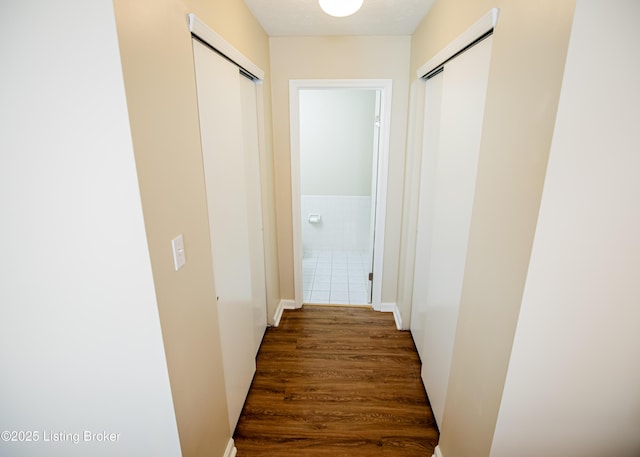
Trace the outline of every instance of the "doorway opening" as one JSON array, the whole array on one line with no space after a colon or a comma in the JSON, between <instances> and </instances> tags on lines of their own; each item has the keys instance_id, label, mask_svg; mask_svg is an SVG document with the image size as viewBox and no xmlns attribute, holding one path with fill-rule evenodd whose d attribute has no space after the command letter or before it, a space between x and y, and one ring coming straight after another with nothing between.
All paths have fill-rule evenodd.
<instances>
[{"instance_id":1,"label":"doorway opening","mask_svg":"<svg viewBox=\"0 0 640 457\"><path fill-rule=\"evenodd\" d=\"M291 133L294 258L296 293L296 307L306 303L348 305L373 305L374 309L380 309L384 213L386 197L386 166L388 154L388 112L390 104L390 81L291 81Z\"/></svg>"}]
</instances>

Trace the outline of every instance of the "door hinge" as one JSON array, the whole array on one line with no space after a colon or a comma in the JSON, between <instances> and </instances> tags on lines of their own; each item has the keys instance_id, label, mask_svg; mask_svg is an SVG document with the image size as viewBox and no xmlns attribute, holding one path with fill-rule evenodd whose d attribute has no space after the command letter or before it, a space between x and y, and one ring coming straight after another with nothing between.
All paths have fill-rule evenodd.
<instances>
[{"instance_id":1,"label":"door hinge","mask_svg":"<svg viewBox=\"0 0 640 457\"><path fill-rule=\"evenodd\" d=\"M373 274L371 271L368 275L368 279L369 281L373 281Z\"/></svg>"}]
</instances>

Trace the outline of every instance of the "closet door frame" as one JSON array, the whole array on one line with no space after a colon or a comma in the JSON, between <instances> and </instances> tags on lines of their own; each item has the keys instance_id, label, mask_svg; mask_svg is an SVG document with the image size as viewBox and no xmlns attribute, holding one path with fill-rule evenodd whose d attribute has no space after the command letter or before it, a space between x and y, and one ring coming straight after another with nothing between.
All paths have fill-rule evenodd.
<instances>
[{"instance_id":1,"label":"closet door frame","mask_svg":"<svg viewBox=\"0 0 640 457\"><path fill-rule=\"evenodd\" d=\"M412 102L423 109L413 111L415 117L412 122L414 137L411 174L407 176L411 199L407 205L414 212L411 216L413 236L406 239L412 243L406 248L414 254L406 270L404 290L411 303L411 329L423 366L421 375L430 397L437 423L441 426L456 328L460 294L464 277L469 223L472 209L485 99L491 52L491 36L499 13L495 8L420 68L412 92L426 99ZM458 127L457 122L469 129L469 136L457 137L453 132Z\"/></svg>"},{"instance_id":2,"label":"closet door frame","mask_svg":"<svg viewBox=\"0 0 640 457\"><path fill-rule=\"evenodd\" d=\"M419 68L416 72L416 77L411 86L411 91L409 129L409 140L405 180L405 193L408 197L405 202L406 212L403 219L407 222L407 231L403 235L406 241L404 250L405 258L404 265L405 271L401 283L399 284L408 306L412 308L412 294L413 290L417 224L423 147L424 113L424 109L426 82L425 76L439 67L445 62L461 52L484 35L493 30L499 19L499 8L493 8L476 22ZM415 316L412 310L409 320L413 320Z\"/></svg>"},{"instance_id":3,"label":"closet door frame","mask_svg":"<svg viewBox=\"0 0 640 457\"><path fill-rule=\"evenodd\" d=\"M271 296L269 274L270 255L276 254L268 252L269 245L265 236L265 229L269 221L264 209L269 207L269 203L264 186L268 181L266 137L266 132L264 111L264 84L265 72L251 60L234 47L193 13L189 13L187 17L188 27L193 37L199 40L233 63L238 66L243 75L254 82L256 91L257 116L260 190L260 197L261 215L260 219L262 231L262 244L264 255L265 312L268 325L273 322L273 316L269 316L268 307L268 297Z\"/></svg>"},{"instance_id":4,"label":"closet door frame","mask_svg":"<svg viewBox=\"0 0 640 457\"><path fill-rule=\"evenodd\" d=\"M205 179L209 180L207 170L220 173L224 168L220 154L226 152L237 154L230 157L228 175L214 178L212 188L207 184L208 204L214 272L213 280L218 296L217 305L225 379L228 417L230 429L234 430L256 369L255 358L262 335L267 326L267 291L264 228L265 195L262 184L266 176L263 84L264 72L191 13L188 17L194 48L194 61L199 105L205 100L207 104L199 107L202 134L213 130L203 130L202 122L214 127L225 124L219 111L226 106L231 110L229 121L236 119L229 126L236 135L208 134L208 149L203 145L203 158L205 169ZM252 145L257 146L257 162L247 162L244 91L243 86L245 76L255 87L255 122L250 129L258 136ZM215 182L224 182L233 176L243 176L233 194L244 199L231 206L216 198ZM207 84L217 75L221 75L221 80L233 85L233 90L219 99L214 85ZM247 259L234 261L234 254L225 253L220 240L227 240ZM264 309L257 310L253 295L259 282L265 290L259 293ZM249 205L258 207L254 230L248 224L249 212ZM247 229L245 244L243 234L233 235L233 221ZM247 187L250 167L258 167L250 173L260 181L256 186ZM260 278L253 277L257 270L253 262L261 262ZM235 186L233 181L222 184L226 193ZM244 216L237 212L241 206L248 212ZM261 253L254 253L251 249L260 249ZM217 98L223 105L214 103ZM237 100L233 99L236 88ZM204 120L203 113L208 113Z\"/></svg>"}]
</instances>

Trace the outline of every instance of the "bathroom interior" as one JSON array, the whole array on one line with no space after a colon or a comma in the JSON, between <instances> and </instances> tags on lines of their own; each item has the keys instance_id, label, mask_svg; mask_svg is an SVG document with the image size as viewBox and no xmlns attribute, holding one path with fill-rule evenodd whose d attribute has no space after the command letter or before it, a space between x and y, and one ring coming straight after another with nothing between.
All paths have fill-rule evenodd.
<instances>
[{"instance_id":1,"label":"bathroom interior","mask_svg":"<svg viewBox=\"0 0 640 457\"><path fill-rule=\"evenodd\" d=\"M375 207L375 190L378 141L379 91L374 89L307 89L300 92L300 166L303 287L303 302L313 304L364 305L371 303L371 282L368 276L372 271Z\"/></svg>"}]
</instances>

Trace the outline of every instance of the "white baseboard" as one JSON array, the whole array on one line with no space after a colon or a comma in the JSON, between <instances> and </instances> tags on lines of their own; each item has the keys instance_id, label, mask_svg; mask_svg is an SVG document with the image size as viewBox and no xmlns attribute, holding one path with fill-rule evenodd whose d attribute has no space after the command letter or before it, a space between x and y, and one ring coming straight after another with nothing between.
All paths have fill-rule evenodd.
<instances>
[{"instance_id":1,"label":"white baseboard","mask_svg":"<svg viewBox=\"0 0 640 457\"><path fill-rule=\"evenodd\" d=\"M234 442L233 438L230 438L229 440L224 454L223 457L235 457L237 453L237 450L234 444Z\"/></svg>"},{"instance_id":2,"label":"white baseboard","mask_svg":"<svg viewBox=\"0 0 640 457\"><path fill-rule=\"evenodd\" d=\"M443 455L439 447L440 446L436 446L434 450L434 452L433 457L443 457Z\"/></svg>"},{"instance_id":3,"label":"white baseboard","mask_svg":"<svg viewBox=\"0 0 640 457\"><path fill-rule=\"evenodd\" d=\"M398 330L402 330L404 329L403 326L402 317L400 313L399 308L396 306L393 312L394 314L394 318Z\"/></svg>"},{"instance_id":4,"label":"white baseboard","mask_svg":"<svg viewBox=\"0 0 640 457\"><path fill-rule=\"evenodd\" d=\"M294 300L281 300L278 306L274 315L274 322L273 326L276 327L278 326L284 310L287 309L296 309L296 305Z\"/></svg>"},{"instance_id":5,"label":"white baseboard","mask_svg":"<svg viewBox=\"0 0 640 457\"><path fill-rule=\"evenodd\" d=\"M395 320L397 329L402 330L403 329L402 324L402 318L398 307L396 303L389 302L385 303L383 302L380 306L380 312L392 312Z\"/></svg>"}]
</instances>

